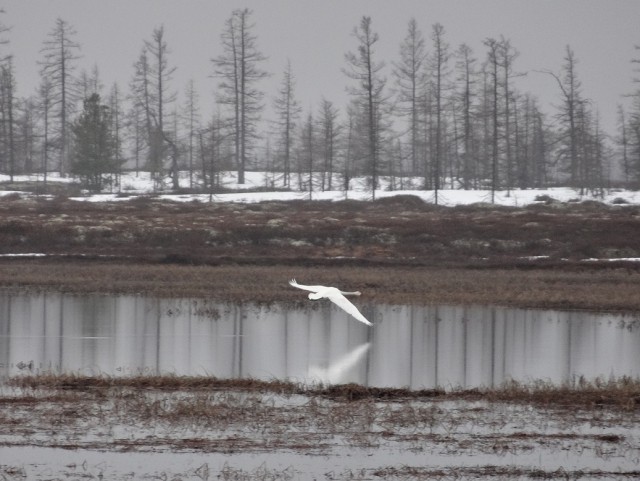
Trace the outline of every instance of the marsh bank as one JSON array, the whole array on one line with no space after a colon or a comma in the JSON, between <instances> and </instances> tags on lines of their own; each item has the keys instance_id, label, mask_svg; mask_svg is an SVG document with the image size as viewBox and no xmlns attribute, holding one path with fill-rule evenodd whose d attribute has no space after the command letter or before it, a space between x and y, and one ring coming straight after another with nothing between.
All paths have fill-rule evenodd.
<instances>
[{"instance_id":1,"label":"marsh bank","mask_svg":"<svg viewBox=\"0 0 640 481\"><path fill-rule=\"evenodd\" d=\"M300 297L287 286L288 278L360 289L369 301L391 303L491 304L520 307L630 311L639 311L640 259L640 206L609 206L593 202L575 204L547 202L520 208L479 205L455 207L434 206L412 196L400 196L372 202L350 201L331 202L319 201L264 202L253 204L174 202L145 197L106 203L81 202L62 197L45 200L15 196L0 201L0 284L2 288L139 294L178 297L209 297L236 302L296 302Z\"/></svg>"}]
</instances>

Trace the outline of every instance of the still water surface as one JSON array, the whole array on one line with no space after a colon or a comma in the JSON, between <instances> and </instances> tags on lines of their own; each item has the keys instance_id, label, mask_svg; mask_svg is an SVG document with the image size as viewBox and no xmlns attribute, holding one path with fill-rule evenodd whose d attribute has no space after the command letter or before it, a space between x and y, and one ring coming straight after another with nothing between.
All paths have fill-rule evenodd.
<instances>
[{"instance_id":1,"label":"still water surface","mask_svg":"<svg viewBox=\"0 0 640 481\"><path fill-rule=\"evenodd\" d=\"M316 380L334 383L354 382L371 386L409 387L414 388L496 386L511 379L527 382L539 379L559 383L582 375L586 378L624 376L640 377L640 318L609 314L508 309L487 307L359 306L375 325L372 329L352 319L329 303L320 302L302 311L277 306L234 305L207 301L158 299L130 296L71 296L59 294L15 295L0 293L0 378L25 373L74 373L111 376L144 374L211 375L224 378L251 377L268 380L277 378L305 382Z\"/></svg>"}]
</instances>

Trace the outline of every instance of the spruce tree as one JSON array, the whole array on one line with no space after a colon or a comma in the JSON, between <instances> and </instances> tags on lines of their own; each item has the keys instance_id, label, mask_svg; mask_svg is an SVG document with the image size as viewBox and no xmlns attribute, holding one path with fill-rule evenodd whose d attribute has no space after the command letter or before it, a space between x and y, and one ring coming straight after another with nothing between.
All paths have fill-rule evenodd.
<instances>
[{"instance_id":1,"label":"spruce tree","mask_svg":"<svg viewBox=\"0 0 640 481\"><path fill-rule=\"evenodd\" d=\"M109 107L101 104L99 94L94 94L84 101L84 108L78 119L72 126L73 140L74 140L72 156L72 173L79 177L84 187L95 192L102 190L108 174L116 173L119 167L117 157L117 140L112 129L112 119Z\"/></svg>"}]
</instances>

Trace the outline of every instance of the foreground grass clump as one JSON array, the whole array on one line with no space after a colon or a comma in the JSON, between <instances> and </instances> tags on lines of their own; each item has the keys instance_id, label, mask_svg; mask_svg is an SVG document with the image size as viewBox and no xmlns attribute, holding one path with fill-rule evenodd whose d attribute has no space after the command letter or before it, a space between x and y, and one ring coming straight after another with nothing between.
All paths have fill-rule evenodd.
<instances>
[{"instance_id":1,"label":"foreground grass clump","mask_svg":"<svg viewBox=\"0 0 640 481\"><path fill-rule=\"evenodd\" d=\"M570 407L574 406L600 408L607 406L627 410L640 410L640 380L627 377L617 379L603 380L598 378L592 381L580 378L573 382L566 383L559 386L545 382L537 382L530 384L524 384L512 381L497 389L484 391L486 398L490 400L512 402L528 402L533 404L559 407L563 406Z\"/></svg>"},{"instance_id":2,"label":"foreground grass clump","mask_svg":"<svg viewBox=\"0 0 640 481\"><path fill-rule=\"evenodd\" d=\"M121 377L99 376L82 376L74 374L44 374L31 376L21 376L10 378L7 385L24 389L59 389L75 391L117 388L151 389L163 391L200 390L209 390L213 391L232 390L251 392L267 392L288 395L305 392L301 385L292 382L275 380L269 381L262 381L251 378L241 379L221 379L214 377L176 376L143 376Z\"/></svg>"},{"instance_id":3,"label":"foreground grass clump","mask_svg":"<svg viewBox=\"0 0 640 481\"><path fill-rule=\"evenodd\" d=\"M286 396L299 395L310 397L320 397L340 402L368 401L453 400L523 403L549 407L612 408L626 410L640 410L640 380L627 377L608 380L598 379L591 381L581 378L573 382L560 385L544 382L525 384L513 381L496 388L481 388L445 390L440 388L415 390L403 388L390 388L370 387L354 384L327 385L319 384L303 384L284 380L230 379L221 379L213 377L161 376L111 377L105 376L91 377L69 374L65 375L45 375L13 377L8 381L8 385L25 390L48 389L71 391L95 391L116 388L167 391L231 391L282 395Z\"/></svg>"}]
</instances>

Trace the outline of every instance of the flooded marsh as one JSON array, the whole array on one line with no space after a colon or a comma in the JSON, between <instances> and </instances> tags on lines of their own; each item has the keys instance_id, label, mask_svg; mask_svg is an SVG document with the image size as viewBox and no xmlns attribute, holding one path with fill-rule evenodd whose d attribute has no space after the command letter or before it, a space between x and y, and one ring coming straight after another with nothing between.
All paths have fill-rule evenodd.
<instances>
[{"instance_id":1,"label":"flooded marsh","mask_svg":"<svg viewBox=\"0 0 640 481\"><path fill-rule=\"evenodd\" d=\"M291 380L297 382L353 383L373 387L391 387L411 389L497 387L514 380L522 383L542 381L560 384L583 378L588 380L640 376L640 318L633 315L480 307L394 305L357 303L375 327L364 326L329 302L308 303L304 309L277 305L236 304L192 299L162 299L133 296L38 294L6 294L0 295L0 377L41 373L122 376L150 375L211 376L228 379L243 378Z\"/></svg>"},{"instance_id":2,"label":"flooded marsh","mask_svg":"<svg viewBox=\"0 0 640 481\"><path fill-rule=\"evenodd\" d=\"M7 479L430 479L633 478L640 475L640 385L638 379L640 323L633 315L473 307L358 304L375 325L369 329L326 302L301 308L183 299L163 299L135 296L71 295L49 292L38 294L5 293L0 298L0 374L3 380L0 398L0 475Z\"/></svg>"},{"instance_id":3,"label":"flooded marsh","mask_svg":"<svg viewBox=\"0 0 640 481\"><path fill-rule=\"evenodd\" d=\"M526 389L510 388L516 402L507 402L468 391L424 393L418 396L396 391L386 401L365 395L353 401L326 394L325 387L254 381L248 386L183 378L182 385L169 379L166 385L159 380L51 376L47 378L17 378L6 387L0 401L0 420L3 428L0 437L1 475L17 473L30 479L46 479L52 471L71 479L103 476L112 479L268 479L377 479L490 478L513 479L569 477L634 477L639 474L640 452L639 409L581 404L569 406L545 405L529 402ZM574 387L578 392L622 390L640 391L637 384L612 383L607 386Z\"/></svg>"}]
</instances>

